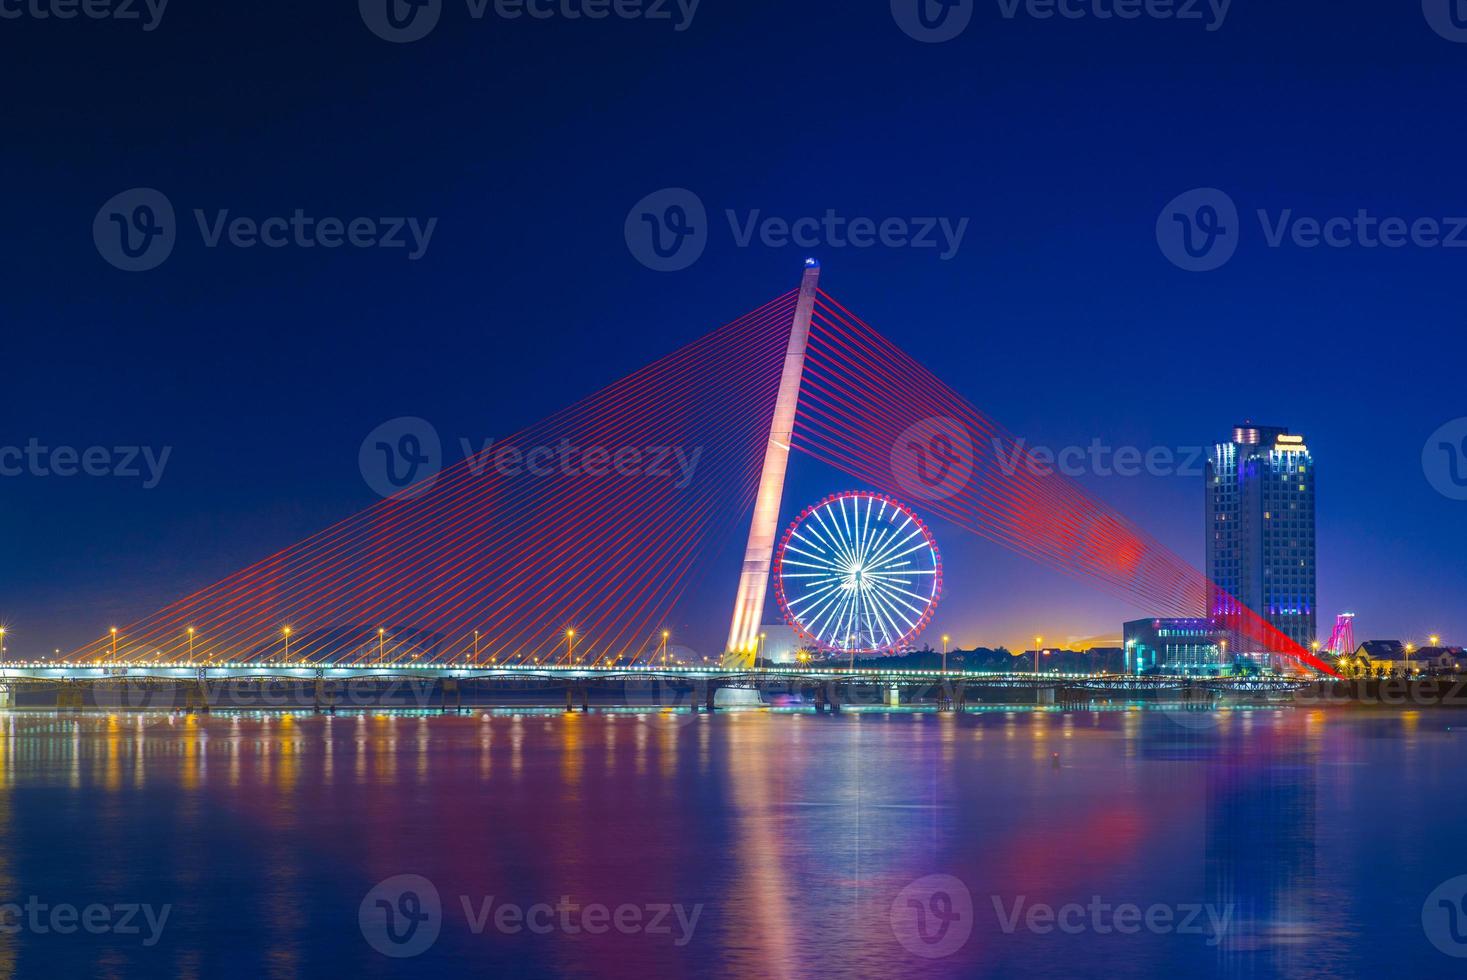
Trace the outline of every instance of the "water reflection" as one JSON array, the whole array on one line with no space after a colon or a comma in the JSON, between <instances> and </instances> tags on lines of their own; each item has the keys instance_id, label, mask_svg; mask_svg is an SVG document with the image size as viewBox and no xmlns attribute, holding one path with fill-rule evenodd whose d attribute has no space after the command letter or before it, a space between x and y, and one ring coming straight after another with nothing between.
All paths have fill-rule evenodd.
<instances>
[{"instance_id":1,"label":"water reflection","mask_svg":"<svg viewBox=\"0 0 1467 980\"><path fill-rule=\"evenodd\" d=\"M446 970L502 971L519 976L794 976L815 973L1072 976L1123 963L1121 972L1256 976L1441 971L1440 955L1421 935L1420 904L1438 882L1466 870L1450 858L1465 789L1455 773L1467 717L1450 711L1248 710L1194 713L999 709L958 715L900 711L685 714L507 711L448 717L430 713L146 715L25 712L0 713L0 902L169 906L168 926L156 945L106 931L0 930L0 976L44 972L74 975L442 974ZM376 883L405 873L428 878L441 898L442 934L422 956L392 961L372 949L359 926L359 904ZM893 902L906 886L929 875L953 875L972 894L971 938L949 957L928 960L904 947L893 928ZM1228 929L1213 937L1162 930L1104 931L1089 911L1074 932L1011 911L1093 904L1228 908ZM491 911L506 904L547 909L548 932L498 925ZM652 908L700 909L689 939L670 912L649 932ZM596 907L625 912L619 924L590 929Z\"/></svg>"}]
</instances>

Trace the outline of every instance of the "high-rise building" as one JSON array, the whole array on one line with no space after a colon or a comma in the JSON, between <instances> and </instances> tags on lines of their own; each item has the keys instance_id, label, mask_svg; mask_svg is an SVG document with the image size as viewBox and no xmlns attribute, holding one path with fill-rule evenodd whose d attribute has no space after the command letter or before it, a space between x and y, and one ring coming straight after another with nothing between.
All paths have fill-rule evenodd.
<instances>
[{"instance_id":1,"label":"high-rise building","mask_svg":"<svg viewBox=\"0 0 1467 980\"><path fill-rule=\"evenodd\" d=\"M1307 650L1316 638L1316 543L1314 462L1303 437L1283 428L1246 422L1234 428L1231 441L1216 444L1208 461L1206 481L1207 509L1207 565L1214 588L1210 614L1222 624L1239 613L1236 602L1251 609Z\"/></svg>"}]
</instances>

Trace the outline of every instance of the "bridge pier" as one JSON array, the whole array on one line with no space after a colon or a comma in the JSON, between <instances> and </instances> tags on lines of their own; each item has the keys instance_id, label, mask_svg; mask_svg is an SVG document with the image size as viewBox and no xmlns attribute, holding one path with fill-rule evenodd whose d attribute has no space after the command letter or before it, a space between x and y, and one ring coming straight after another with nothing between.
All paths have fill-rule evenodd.
<instances>
[{"instance_id":1,"label":"bridge pier","mask_svg":"<svg viewBox=\"0 0 1467 980\"><path fill-rule=\"evenodd\" d=\"M313 702L315 713L335 714L335 690L333 684L321 677L317 677L314 685Z\"/></svg>"},{"instance_id":2,"label":"bridge pier","mask_svg":"<svg viewBox=\"0 0 1467 980\"><path fill-rule=\"evenodd\" d=\"M185 684L185 714L192 714L197 711L201 713L209 713L210 707L207 687L204 681L197 680Z\"/></svg>"},{"instance_id":3,"label":"bridge pier","mask_svg":"<svg viewBox=\"0 0 1467 980\"><path fill-rule=\"evenodd\" d=\"M450 701L452 705L451 710L455 713L462 713L462 697L460 679L451 677L443 679L441 691L441 712L446 713L450 711Z\"/></svg>"},{"instance_id":4,"label":"bridge pier","mask_svg":"<svg viewBox=\"0 0 1467 980\"><path fill-rule=\"evenodd\" d=\"M716 710L716 703L717 685L712 683L707 683L704 694L706 711L711 714ZM694 709L696 712L696 696L694 699Z\"/></svg>"},{"instance_id":5,"label":"bridge pier","mask_svg":"<svg viewBox=\"0 0 1467 980\"><path fill-rule=\"evenodd\" d=\"M894 685L887 688L884 693L884 704L889 707L896 707L901 705L901 693L899 687Z\"/></svg>"},{"instance_id":6,"label":"bridge pier","mask_svg":"<svg viewBox=\"0 0 1467 980\"><path fill-rule=\"evenodd\" d=\"M63 682L57 693L56 702L57 709L76 710L84 707L84 697L80 684L75 681L68 680Z\"/></svg>"},{"instance_id":7,"label":"bridge pier","mask_svg":"<svg viewBox=\"0 0 1467 980\"><path fill-rule=\"evenodd\" d=\"M13 707L14 698L12 689L8 686L0 686L0 709Z\"/></svg>"},{"instance_id":8,"label":"bridge pier","mask_svg":"<svg viewBox=\"0 0 1467 980\"><path fill-rule=\"evenodd\" d=\"M839 692L835 681L828 682L828 700L832 714L839 714L841 710L841 706Z\"/></svg>"}]
</instances>

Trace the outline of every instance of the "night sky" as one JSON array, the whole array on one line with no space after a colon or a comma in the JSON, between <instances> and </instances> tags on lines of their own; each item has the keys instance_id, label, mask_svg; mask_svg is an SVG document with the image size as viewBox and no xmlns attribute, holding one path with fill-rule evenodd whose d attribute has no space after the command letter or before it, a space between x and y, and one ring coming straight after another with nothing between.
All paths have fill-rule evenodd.
<instances>
[{"instance_id":1,"label":"night sky","mask_svg":"<svg viewBox=\"0 0 1467 980\"><path fill-rule=\"evenodd\" d=\"M1247 417L1305 434L1318 463L1320 629L1344 608L1358 612L1357 636L1467 642L1467 503L1434 490L1422 463L1428 436L1464 414L1467 232L1457 247L1270 247L1258 216L1439 219L1467 216L1462 108L1467 102L1467 48L1434 32L1419 3L1234 2L1216 31L1204 21L1038 18L986 0L958 38L923 44L902 31L887 0L703 0L689 25L674 3L670 20L471 17L463 0L446 0L437 29L414 43L390 44L370 32L355 2L222 4L172 0L153 31L136 21L0 17L4 210L0 314L0 447L169 447L163 478L0 476L0 613L12 657L69 650L376 501L356 461L365 434L398 415L430 419L450 448L514 431L794 287L807 252L823 259L825 289L1034 446L1201 447ZM970 645L1118 636L1121 620L1148 614L939 523L949 590L932 629ZM437 218L427 249L206 247L192 211L248 216ZM738 246L724 211L740 216L968 219L959 249ZM1202 477L1084 477L1085 486L1191 560L1203 560ZM98 254L92 225L105 201L137 186L162 190L179 214L175 251L153 271L121 272ZM628 213L642 197L667 187L693 190L711 215L707 252L681 272L653 272L634 257L623 232ZM1214 272L1183 271L1158 248L1157 218L1171 199L1200 186L1226 191L1242 214L1236 257ZM679 630L711 651L725 632L734 579L692 603ZM794 461L786 513L849 482L806 458Z\"/></svg>"}]
</instances>

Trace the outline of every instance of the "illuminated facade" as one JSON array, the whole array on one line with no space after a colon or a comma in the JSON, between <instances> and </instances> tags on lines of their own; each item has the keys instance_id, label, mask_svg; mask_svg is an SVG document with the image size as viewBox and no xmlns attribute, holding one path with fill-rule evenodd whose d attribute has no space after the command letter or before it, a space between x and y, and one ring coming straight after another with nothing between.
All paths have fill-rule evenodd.
<instances>
[{"instance_id":1,"label":"illuminated facade","mask_svg":"<svg viewBox=\"0 0 1467 980\"><path fill-rule=\"evenodd\" d=\"M1156 669L1172 674L1224 674L1223 633L1209 618L1150 618L1127 622L1123 626L1126 673L1139 674Z\"/></svg>"},{"instance_id":2,"label":"illuminated facade","mask_svg":"<svg viewBox=\"0 0 1467 980\"><path fill-rule=\"evenodd\" d=\"M1208 461L1206 484L1207 502L1207 560L1209 576L1216 587L1211 598L1211 614L1223 624L1238 614L1239 601L1307 650L1316 637L1316 539L1314 462L1303 437L1282 428L1244 423L1234 428L1231 441L1216 444Z\"/></svg>"}]
</instances>

